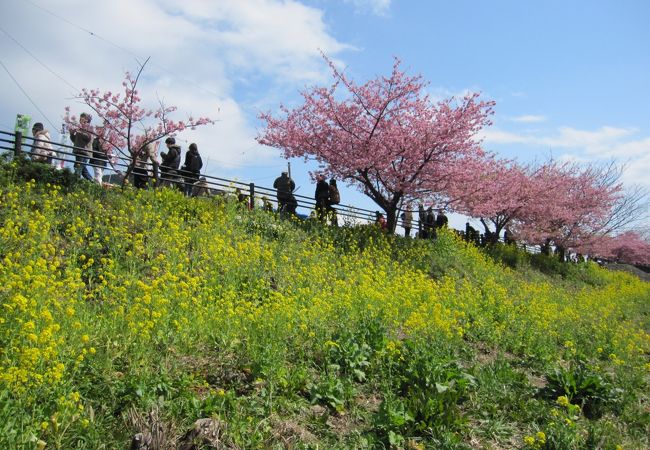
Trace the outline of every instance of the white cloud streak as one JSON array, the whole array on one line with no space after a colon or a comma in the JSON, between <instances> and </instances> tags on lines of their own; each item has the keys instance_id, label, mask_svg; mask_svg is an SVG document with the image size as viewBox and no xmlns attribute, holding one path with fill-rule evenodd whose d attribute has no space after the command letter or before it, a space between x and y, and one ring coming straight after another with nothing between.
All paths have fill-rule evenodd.
<instances>
[{"instance_id":1,"label":"white cloud streak","mask_svg":"<svg viewBox=\"0 0 650 450\"><path fill-rule=\"evenodd\" d=\"M560 127L554 135L519 134L494 128L485 129L481 134L485 144L492 145L521 145L541 148L545 151L550 148L565 151L559 157L564 160L570 160L588 163L609 160L615 160L626 165L627 168L623 178L626 183L639 184L650 187L650 137L639 136L639 129L631 127L625 128L604 126L596 130L582 130L571 127Z\"/></svg>"},{"instance_id":2,"label":"white cloud streak","mask_svg":"<svg viewBox=\"0 0 650 450\"><path fill-rule=\"evenodd\" d=\"M350 3L354 5L358 11L363 12L369 12L376 15L382 16L387 15L390 9L391 0L345 0L346 3Z\"/></svg>"},{"instance_id":3,"label":"white cloud streak","mask_svg":"<svg viewBox=\"0 0 650 450\"><path fill-rule=\"evenodd\" d=\"M546 120L546 117L542 115L521 115L523 116L513 117L510 121L521 123L537 123L542 122Z\"/></svg>"}]
</instances>

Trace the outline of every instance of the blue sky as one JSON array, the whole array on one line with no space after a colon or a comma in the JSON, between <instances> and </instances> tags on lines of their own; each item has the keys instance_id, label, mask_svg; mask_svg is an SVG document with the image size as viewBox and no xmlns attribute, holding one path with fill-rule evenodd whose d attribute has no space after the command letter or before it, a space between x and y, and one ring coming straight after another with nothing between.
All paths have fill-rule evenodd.
<instances>
[{"instance_id":1,"label":"blue sky","mask_svg":"<svg viewBox=\"0 0 650 450\"><path fill-rule=\"evenodd\" d=\"M421 73L430 83L431 96L441 98L480 90L485 98L497 101L494 125L483 132L484 147L505 157L527 161L552 157L596 163L615 159L629 164L624 181L650 186L650 46L650 1L469 1L311 0L307 1L253 0L228 1L212 0L117 0L100 4L70 0L4 0L0 28L0 59L53 124L58 124L66 104L82 110L70 100L76 87L118 88L124 71L136 69L135 57L151 59L142 88L144 96L154 102L156 95L179 107L178 119L187 113L208 115L219 120L215 126L180 136L187 142L196 141L211 174L269 185L286 164L275 150L261 147L253 140L260 125L255 116L262 110L275 110L281 102L296 105L300 88L329 82L328 69L318 54L320 48L346 68L347 73L360 82L388 72L396 55L410 73ZM35 119L41 115L17 88L6 72L0 68L0 128L12 127L16 112L28 113ZM303 194L312 195L313 187L306 172L314 167L295 160L291 168ZM343 189L343 201L374 208L361 194Z\"/></svg>"}]
</instances>

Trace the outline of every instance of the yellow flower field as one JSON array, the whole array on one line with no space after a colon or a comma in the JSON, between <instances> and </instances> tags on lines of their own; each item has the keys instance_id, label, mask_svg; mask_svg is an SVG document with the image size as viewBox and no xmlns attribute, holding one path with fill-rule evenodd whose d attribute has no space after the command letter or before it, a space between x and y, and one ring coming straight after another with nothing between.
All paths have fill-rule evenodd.
<instances>
[{"instance_id":1,"label":"yellow flower field","mask_svg":"<svg viewBox=\"0 0 650 450\"><path fill-rule=\"evenodd\" d=\"M434 243L387 237L371 228L337 230L283 221L264 211L247 211L224 199L187 199L175 191L100 190L89 186L66 191L52 184L23 183L5 175L0 200L0 448L127 448L133 434L143 431L127 419L130 413L145 415L156 406L172 442L201 417L217 417L225 423L232 448L592 448L590 442L601 442L601 448L649 448L650 410L648 383L650 372L650 285L624 273L609 273L589 263L576 266L577 278L543 275L531 268L509 269L447 232Z\"/></svg>"}]
</instances>

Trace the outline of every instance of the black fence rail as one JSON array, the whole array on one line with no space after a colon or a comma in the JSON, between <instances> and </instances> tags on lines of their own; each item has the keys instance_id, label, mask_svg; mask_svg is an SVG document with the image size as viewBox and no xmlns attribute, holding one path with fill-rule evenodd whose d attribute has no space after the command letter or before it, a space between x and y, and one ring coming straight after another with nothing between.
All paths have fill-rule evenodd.
<instances>
[{"instance_id":1,"label":"black fence rail","mask_svg":"<svg viewBox=\"0 0 650 450\"><path fill-rule=\"evenodd\" d=\"M232 195L239 196L241 200L247 202L250 208L257 207L269 207L278 210L277 190L271 187L199 173L199 182L189 181L188 173L178 170L161 170L160 165L147 161L138 162L130 174L130 183L134 184L138 176L153 181L153 185L162 186L175 186L189 195ZM14 156L25 155L35 160L42 159L55 165L72 169L80 156L75 150L74 146L26 136L19 132L0 131L0 149L12 152ZM87 168L103 170L102 182L111 184L122 183L130 166L131 158L120 157L103 163L93 163L93 156L83 156L89 160L83 163ZM332 205L338 219L355 223L368 223L376 220L374 211L347 204ZM296 211L299 216L308 217L315 211L316 203L314 199L300 194L293 193L297 204Z\"/></svg>"},{"instance_id":2,"label":"black fence rail","mask_svg":"<svg viewBox=\"0 0 650 450\"><path fill-rule=\"evenodd\" d=\"M189 195L195 196L204 195L216 195L235 196L250 208L267 208L277 211L281 208L277 200L277 189L248 182L243 182L199 173L199 181L188 181L188 174L180 170L161 170L160 164L155 164L150 161L140 161L129 175L131 184L136 184L137 178L146 179L145 185L175 187ZM34 160L42 159L59 167L73 168L79 157L74 146L25 136L20 132L8 132L0 130L0 150L12 151L14 158L24 154ZM102 170L102 184L121 184L128 171L132 160L123 156L101 163L94 163L93 156L88 156L84 166ZM335 213L336 220L351 223L374 223L376 219L375 211L346 204L338 204L331 207ZM297 204L295 213L300 217L305 218L316 213L316 201L310 197L293 193ZM485 236L476 232L469 233L459 230L455 230L457 234L466 240L480 246L488 242ZM419 220L414 218L407 228L422 232L423 225ZM540 253L540 247L522 244L518 246L530 253ZM397 225L403 228L408 224L398 218ZM498 239L503 243L503 237Z\"/></svg>"}]
</instances>

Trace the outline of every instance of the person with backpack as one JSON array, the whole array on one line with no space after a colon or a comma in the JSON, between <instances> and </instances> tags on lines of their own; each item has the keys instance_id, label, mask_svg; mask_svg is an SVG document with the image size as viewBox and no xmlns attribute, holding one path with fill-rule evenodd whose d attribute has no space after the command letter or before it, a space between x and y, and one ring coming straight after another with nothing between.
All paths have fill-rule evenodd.
<instances>
[{"instance_id":1,"label":"person with backpack","mask_svg":"<svg viewBox=\"0 0 650 450\"><path fill-rule=\"evenodd\" d=\"M283 212L287 211L287 207L293 196L292 193L295 189L295 182L288 176L288 172L283 171L280 177L276 178L272 187L277 190L278 211L282 213Z\"/></svg>"},{"instance_id":2,"label":"person with backpack","mask_svg":"<svg viewBox=\"0 0 650 450\"><path fill-rule=\"evenodd\" d=\"M336 180L332 178L329 182L329 197L327 205L327 213L331 220L332 226L338 226L338 222L337 218L336 209L332 206L340 203L340 194L338 189Z\"/></svg>"},{"instance_id":3,"label":"person with backpack","mask_svg":"<svg viewBox=\"0 0 650 450\"><path fill-rule=\"evenodd\" d=\"M166 152L161 152L161 157L162 161L160 165L161 185L171 185L177 178L177 172L180 166L181 160L181 150L180 146L176 144L175 138L171 137L167 137L165 141L168 151Z\"/></svg>"},{"instance_id":4,"label":"person with backpack","mask_svg":"<svg viewBox=\"0 0 650 450\"><path fill-rule=\"evenodd\" d=\"M187 196L191 195L193 184L199 180L200 175L200 171L202 167L202 160L196 144L192 143L190 146L185 158L185 163L181 170L185 183L185 187L184 191Z\"/></svg>"},{"instance_id":5,"label":"person with backpack","mask_svg":"<svg viewBox=\"0 0 650 450\"><path fill-rule=\"evenodd\" d=\"M329 186L324 176L320 175L317 179L317 182L315 194L315 198L316 206L315 204L316 218L323 223L327 220L326 219L330 194Z\"/></svg>"}]
</instances>

